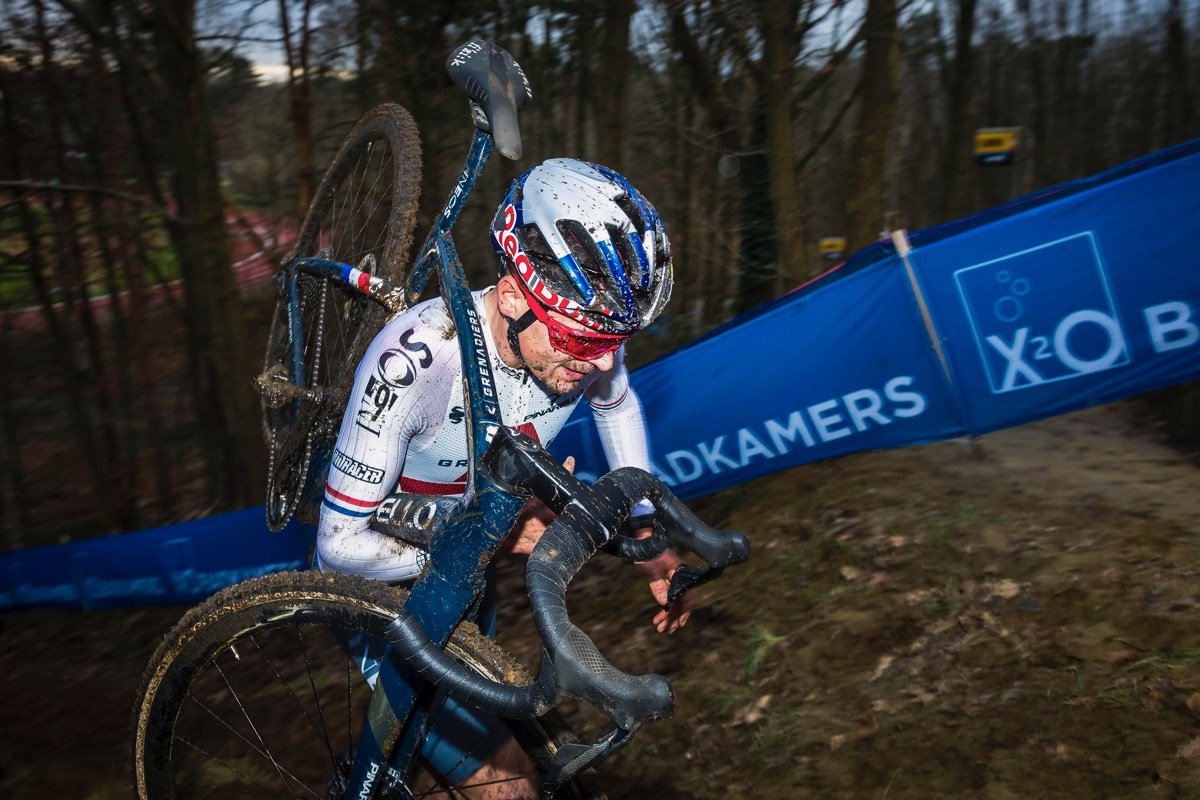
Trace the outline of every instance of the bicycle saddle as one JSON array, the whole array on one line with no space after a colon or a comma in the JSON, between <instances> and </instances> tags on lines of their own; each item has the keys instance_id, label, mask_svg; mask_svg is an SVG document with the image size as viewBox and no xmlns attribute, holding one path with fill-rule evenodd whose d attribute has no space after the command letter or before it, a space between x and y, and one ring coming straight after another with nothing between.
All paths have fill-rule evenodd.
<instances>
[{"instance_id":1,"label":"bicycle saddle","mask_svg":"<svg viewBox=\"0 0 1200 800\"><path fill-rule=\"evenodd\" d=\"M495 44L475 38L454 49L447 58L446 67L451 78L468 96L483 114L475 114L476 127L492 134L496 147L503 156L516 161L523 155L517 113L528 107L532 100L532 93L525 75L515 60L507 51Z\"/></svg>"}]
</instances>

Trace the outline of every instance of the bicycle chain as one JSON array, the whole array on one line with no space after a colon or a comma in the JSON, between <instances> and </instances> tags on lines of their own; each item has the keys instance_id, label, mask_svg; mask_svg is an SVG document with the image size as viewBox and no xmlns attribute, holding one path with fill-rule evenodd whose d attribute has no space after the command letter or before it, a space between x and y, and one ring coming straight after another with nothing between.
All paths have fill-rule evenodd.
<instances>
[{"instance_id":1,"label":"bicycle chain","mask_svg":"<svg viewBox=\"0 0 1200 800\"><path fill-rule=\"evenodd\" d=\"M324 433L328 426L323 424L323 411L333 392L315 385L313 389L297 386L289 381L280 381L280 372L286 373L281 366L275 365L259 376L258 383L269 403L290 395L294 402L298 398L302 404L306 401L314 403L316 408L311 421L306 423L306 415L301 411L288 429L283 446L287 449L292 435L298 428L304 430L304 452L299 467L299 477L285 491L282 513L277 520L272 518L272 508L280 497L275 465L281 454L277 444L280 430L273 431L268 468L266 516L268 528L274 532L282 530L294 516L302 498L312 457L313 443L317 433ZM321 279L318 321L310 385L315 384L319 377L329 279Z\"/></svg>"}]
</instances>

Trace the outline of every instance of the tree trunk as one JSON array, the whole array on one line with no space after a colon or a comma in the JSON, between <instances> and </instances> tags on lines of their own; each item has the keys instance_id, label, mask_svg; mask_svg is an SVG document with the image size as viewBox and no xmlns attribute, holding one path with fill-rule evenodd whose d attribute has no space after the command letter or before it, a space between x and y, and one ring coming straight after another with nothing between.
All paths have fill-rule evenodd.
<instances>
[{"instance_id":1,"label":"tree trunk","mask_svg":"<svg viewBox=\"0 0 1200 800\"><path fill-rule=\"evenodd\" d=\"M1186 34L1183 26L1181 0L1170 0L1166 35L1165 56L1167 76L1164 115L1165 144L1172 145L1183 141L1196 133L1192 128L1192 96L1190 91Z\"/></svg>"},{"instance_id":2,"label":"tree trunk","mask_svg":"<svg viewBox=\"0 0 1200 800\"><path fill-rule=\"evenodd\" d=\"M958 0L957 17L955 21L954 54L952 60L941 59L941 76L947 104L945 137L941 151L936 218L938 222L949 220L962 210L959 195L962 180L974 166L969 158L970 148L967 129L967 121L974 77L974 50L972 46L977 0ZM991 124L999 124L1000 120L993 120Z\"/></svg>"},{"instance_id":3,"label":"tree trunk","mask_svg":"<svg viewBox=\"0 0 1200 800\"><path fill-rule=\"evenodd\" d=\"M741 177L739 225L740 229L739 267L734 309L735 313L741 313L773 296L779 267L779 253L771 191L770 165L766 155L767 123L765 109L755 110L751 139L748 150L741 159Z\"/></svg>"},{"instance_id":4,"label":"tree trunk","mask_svg":"<svg viewBox=\"0 0 1200 800\"><path fill-rule=\"evenodd\" d=\"M573 45L573 64L576 70L576 85L574 99L574 114L573 149L575 157L588 158L592 155L589 146L589 119L588 110L592 95L590 57L595 33L594 14L589 0L585 0L580 6L575 22L575 35Z\"/></svg>"},{"instance_id":5,"label":"tree trunk","mask_svg":"<svg viewBox=\"0 0 1200 800\"><path fill-rule=\"evenodd\" d=\"M223 465L214 499L219 506L241 507L261 498L265 466L259 434L257 401L252 388L253 358L244 335L240 301L231 265L231 250L216 166L216 153L202 89L202 59L194 38L194 1L156 0L156 11L151 21L162 93L158 106L162 134L166 142L172 192L178 207L177 215L167 223L185 281L190 356L195 359L194 384L203 436L221 455Z\"/></svg>"},{"instance_id":6,"label":"tree trunk","mask_svg":"<svg viewBox=\"0 0 1200 800\"><path fill-rule=\"evenodd\" d=\"M285 61L288 71L287 83L289 116L296 156L298 180L297 193L297 218L302 218L311 203L315 189L317 177L313 147L311 117L311 83L309 67L309 59L311 35L309 24L312 0L303 0L303 7L301 28L296 34L298 41L294 44L286 0L279 0L281 29L285 52Z\"/></svg>"},{"instance_id":7,"label":"tree trunk","mask_svg":"<svg viewBox=\"0 0 1200 800\"><path fill-rule=\"evenodd\" d=\"M12 407L13 390L9 351L10 324L12 317L4 314L0 321L3 327L0 331L0 522L0 526L6 533L0 540L0 546L5 548L24 545L27 528L26 495L22 486L23 467L18 436L18 423Z\"/></svg>"},{"instance_id":8,"label":"tree trunk","mask_svg":"<svg viewBox=\"0 0 1200 800\"><path fill-rule=\"evenodd\" d=\"M851 174L846 214L847 224L848 252L853 252L876 241L884 223L883 186L887 149L895 114L898 85L899 40L897 34L897 12L895 0L869 0L866 15L866 45L863 65L862 104L851 150Z\"/></svg>"},{"instance_id":9,"label":"tree trunk","mask_svg":"<svg viewBox=\"0 0 1200 800\"><path fill-rule=\"evenodd\" d=\"M634 7L634 0L606 0L604 12L604 31L600 51L600 73L604 78L603 87L600 93L601 118L598 123L597 161L619 172L623 171L626 130L626 102L628 79L628 68L631 57L629 49L629 29Z\"/></svg>"},{"instance_id":10,"label":"tree trunk","mask_svg":"<svg viewBox=\"0 0 1200 800\"><path fill-rule=\"evenodd\" d=\"M1043 43L1038 33L1031 0L1016 0L1016 7L1022 18L1025 37L1025 49L1027 64L1026 77L1031 99L1031 107L1028 111L1032 136L1024 142L1026 152L1032 151L1030 178L1034 186L1044 186L1048 181L1051 153L1048 118L1047 80L1044 71Z\"/></svg>"},{"instance_id":11,"label":"tree trunk","mask_svg":"<svg viewBox=\"0 0 1200 800\"><path fill-rule=\"evenodd\" d=\"M779 269L776 294L802 282L806 275L803 219L796 179L796 160L793 136L794 77L793 50L797 9L794 2L766 2L763 11L761 28L764 48L761 87L766 106L767 145L770 179L770 189L776 231Z\"/></svg>"}]
</instances>

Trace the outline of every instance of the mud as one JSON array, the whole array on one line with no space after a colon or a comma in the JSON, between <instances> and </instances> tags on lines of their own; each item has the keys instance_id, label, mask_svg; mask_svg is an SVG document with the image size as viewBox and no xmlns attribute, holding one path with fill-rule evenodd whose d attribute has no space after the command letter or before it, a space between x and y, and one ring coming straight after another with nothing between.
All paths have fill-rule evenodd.
<instances>
[{"instance_id":1,"label":"mud","mask_svg":"<svg viewBox=\"0 0 1200 800\"><path fill-rule=\"evenodd\" d=\"M605 558L576 579L569 599L575 618L617 666L632 672L657 671L673 679L679 703L674 718L650 725L600 772L612 798L728 798L1161 798L1200 797L1200 469L1196 461L1158 441L1134 404L1118 404L965 441L859 455L780 473L695 503L702 518L751 534L752 563L701 589L689 626L673 637L654 633L651 595L629 568ZM133 694L155 642L182 612L171 608L92 613L22 612L0 617L0 797L128 797L127 752ZM506 595L501 640L536 667L521 596L519 563L500 570Z\"/></svg>"}]
</instances>

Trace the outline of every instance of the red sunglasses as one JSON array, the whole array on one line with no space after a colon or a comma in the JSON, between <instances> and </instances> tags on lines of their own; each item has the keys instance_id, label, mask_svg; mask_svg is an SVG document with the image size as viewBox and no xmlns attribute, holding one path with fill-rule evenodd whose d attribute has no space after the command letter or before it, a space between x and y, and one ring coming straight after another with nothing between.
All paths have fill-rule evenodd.
<instances>
[{"instance_id":1,"label":"red sunglasses","mask_svg":"<svg viewBox=\"0 0 1200 800\"><path fill-rule=\"evenodd\" d=\"M552 317L549 312L535 297L519 277L514 276L514 280L525 297L533 315L547 327L551 346L556 350L578 359L588 361L593 360L617 349L629 338L629 334L608 334L585 332L567 327Z\"/></svg>"}]
</instances>

